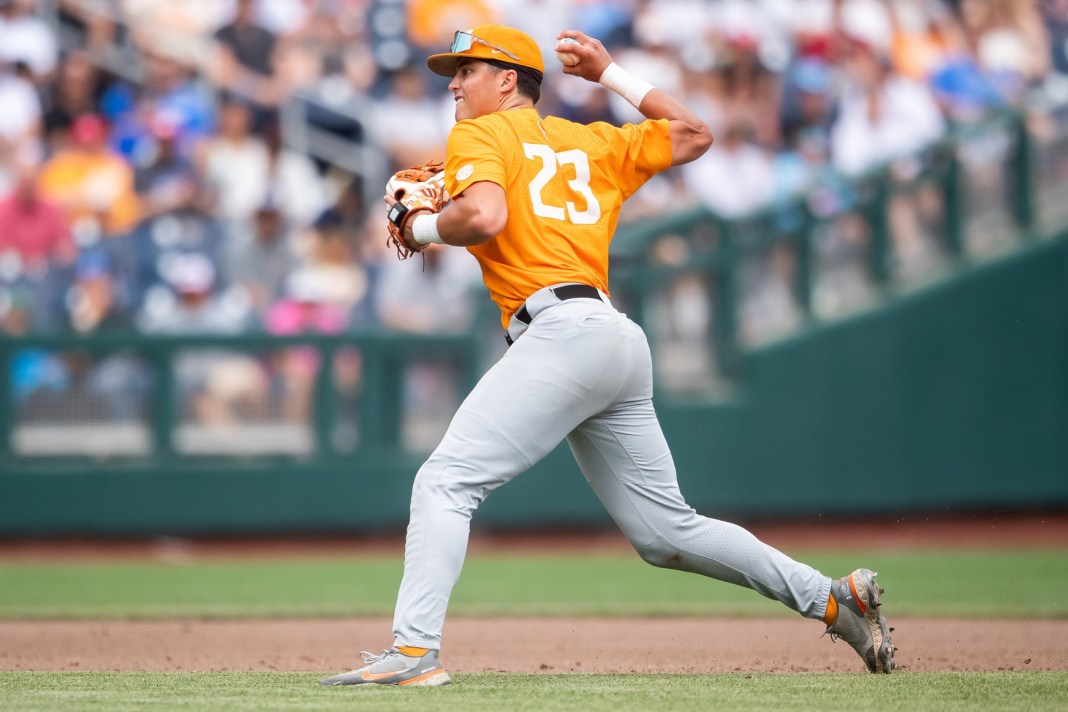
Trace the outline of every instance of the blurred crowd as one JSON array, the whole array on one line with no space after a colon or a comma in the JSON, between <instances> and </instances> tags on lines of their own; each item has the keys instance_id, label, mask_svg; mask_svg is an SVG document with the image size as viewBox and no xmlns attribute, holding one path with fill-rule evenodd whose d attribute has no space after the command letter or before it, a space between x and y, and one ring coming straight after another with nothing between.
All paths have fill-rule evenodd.
<instances>
[{"instance_id":1,"label":"blurred crowd","mask_svg":"<svg viewBox=\"0 0 1068 712\"><path fill-rule=\"evenodd\" d=\"M1052 87L1067 69L1068 0L415 0L0 0L0 331L11 333L135 329L156 333L337 332L369 325L416 331L463 330L470 324L477 268L462 250L431 250L423 263L398 263L385 246L382 208L368 179L287 144L281 116L294 97L307 97L317 109L304 118L339 137L383 151L389 170L442 156L453 108L443 80L427 72L422 59L448 44L453 30L496 21L524 28L544 46L548 71L540 110L579 120L633 121L636 110L599 87L554 71L553 38L560 29L574 27L602 39L620 65L681 97L712 126L718 141L705 158L659 178L628 203L625 221L700 202L719 215L733 217L804 192L830 174L850 176L919 150L958 123L974 121ZM134 48L136 65L115 66L116 47Z\"/></svg>"}]
</instances>

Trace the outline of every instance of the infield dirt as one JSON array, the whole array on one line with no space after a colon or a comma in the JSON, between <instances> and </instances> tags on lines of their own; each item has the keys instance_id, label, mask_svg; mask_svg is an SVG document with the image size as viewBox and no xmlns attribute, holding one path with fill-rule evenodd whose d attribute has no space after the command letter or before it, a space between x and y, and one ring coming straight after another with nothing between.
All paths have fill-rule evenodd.
<instances>
[{"instance_id":1,"label":"infield dirt","mask_svg":"<svg viewBox=\"0 0 1068 712\"><path fill-rule=\"evenodd\" d=\"M820 639L821 625L801 619L737 619L691 618L651 619L498 618L486 619L455 618L447 622L442 660L453 672L792 672L863 671L860 661L846 643ZM0 670L277 671L336 671L358 666L361 647L388 645L390 621L385 618L339 620L18 622L0 622ZM990 621L903 619L894 622L900 669L912 671L1068 670L1068 621Z\"/></svg>"},{"instance_id":2,"label":"infield dirt","mask_svg":"<svg viewBox=\"0 0 1068 712\"><path fill-rule=\"evenodd\" d=\"M822 625L799 618L473 618L453 617L446 623L443 662L453 672L790 672L863 671L860 661L846 643L821 638ZM359 650L389 645L390 619L378 617L337 620L0 621L0 670L287 671L334 671L359 666ZM989 620L898 618L888 609L898 650L898 668L908 671L1068 670L1068 620ZM849 545L966 547L1019 545L1064 546L1068 539L1068 515L1017 518L979 518L900 521L871 525L836 523L802 529L796 525L751 527L758 536L773 545L814 546ZM398 551L399 541L256 541L240 542L0 542L0 559L101 558L180 556L249 556L330 551ZM593 551L626 546L617 535L556 537L475 537L471 551L517 551L562 547Z\"/></svg>"}]
</instances>

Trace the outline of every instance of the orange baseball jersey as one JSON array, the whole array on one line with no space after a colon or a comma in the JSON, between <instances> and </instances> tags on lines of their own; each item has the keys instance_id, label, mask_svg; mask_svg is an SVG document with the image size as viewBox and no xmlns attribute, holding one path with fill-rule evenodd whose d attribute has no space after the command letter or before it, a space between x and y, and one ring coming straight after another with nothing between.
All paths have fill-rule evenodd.
<instances>
[{"instance_id":1,"label":"orange baseball jersey","mask_svg":"<svg viewBox=\"0 0 1068 712\"><path fill-rule=\"evenodd\" d=\"M480 263L484 280L494 302L501 308L503 326L529 295L544 287L563 282L581 282L608 292L608 246L613 236L623 201L655 174L671 166L671 146L667 119L617 127L607 123L580 124L553 117L541 118L533 108L497 112L457 123L449 134L445 172L446 189L454 197L475 182L488 181L501 185L507 195L508 219L504 231L484 244L467 248Z\"/></svg>"}]
</instances>

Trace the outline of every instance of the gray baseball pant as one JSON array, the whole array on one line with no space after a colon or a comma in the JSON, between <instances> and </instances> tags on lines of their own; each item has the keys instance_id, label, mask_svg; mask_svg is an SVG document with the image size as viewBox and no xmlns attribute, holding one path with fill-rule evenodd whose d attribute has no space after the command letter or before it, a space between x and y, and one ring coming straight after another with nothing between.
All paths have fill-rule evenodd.
<instances>
[{"instance_id":1,"label":"gray baseball pant","mask_svg":"<svg viewBox=\"0 0 1068 712\"><path fill-rule=\"evenodd\" d=\"M652 405L652 365L647 341L642 329L606 302L589 299L557 300L546 288L526 301L533 322L474 388L457 411L441 443L417 473L413 489L402 580L394 618L395 644L439 649L449 596L460 574L467 548L470 520L475 509L493 490L530 468L566 438L584 476L617 525L644 560L656 566L688 571L750 588L816 620L823 617L832 579L768 546L737 525L699 515L685 501L679 489L673 460ZM515 338L524 328L513 321L509 330Z\"/></svg>"}]
</instances>

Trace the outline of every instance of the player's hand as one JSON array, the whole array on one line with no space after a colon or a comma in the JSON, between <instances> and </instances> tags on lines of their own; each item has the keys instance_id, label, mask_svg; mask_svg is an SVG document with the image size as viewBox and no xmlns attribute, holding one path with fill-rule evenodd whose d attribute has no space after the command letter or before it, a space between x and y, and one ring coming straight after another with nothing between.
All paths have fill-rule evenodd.
<instances>
[{"instance_id":1,"label":"player's hand","mask_svg":"<svg viewBox=\"0 0 1068 712\"><path fill-rule=\"evenodd\" d=\"M577 56L580 61L572 66L561 65L564 73L582 78L597 83L605 69L612 61L611 56L600 41L576 30L566 30L558 34L554 50L573 54ZM560 42L566 38L572 39L576 42Z\"/></svg>"},{"instance_id":2,"label":"player's hand","mask_svg":"<svg viewBox=\"0 0 1068 712\"><path fill-rule=\"evenodd\" d=\"M399 259L406 259L414 253L422 251L426 245L416 242L413 236L413 220L419 212L438 213L450 199L445 189L443 164L439 161L431 161L420 165L398 171L387 182L385 195L388 237L387 244L395 248Z\"/></svg>"},{"instance_id":3,"label":"player's hand","mask_svg":"<svg viewBox=\"0 0 1068 712\"><path fill-rule=\"evenodd\" d=\"M398 257L404 259L412 253L421 252L426 246L415 242L412 225L415 217L421 213L433 213L429 209L421 208L411 209L401 229L391 224L387 224L391 237L387 243L398 249ZM384 196L387 213L398 201L388 194ZM404 254L405 250L410 254Z\"/></svg>"}]
</instances>

